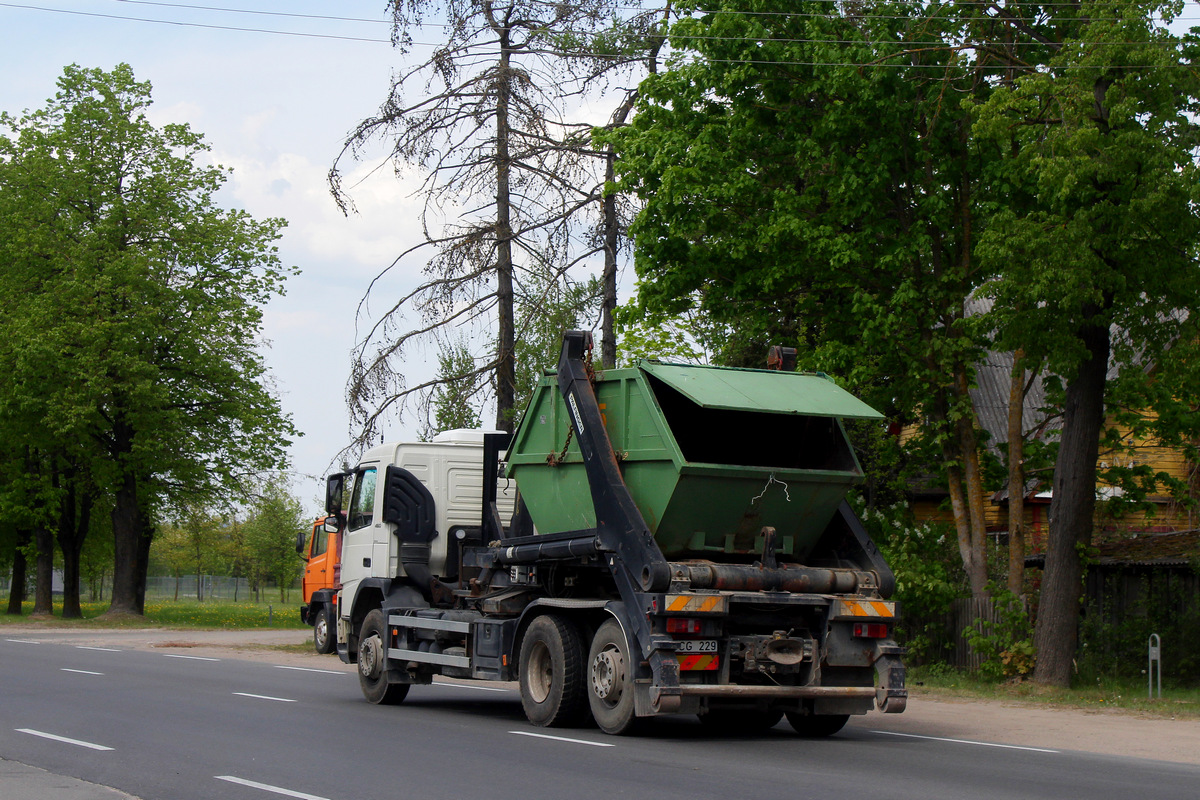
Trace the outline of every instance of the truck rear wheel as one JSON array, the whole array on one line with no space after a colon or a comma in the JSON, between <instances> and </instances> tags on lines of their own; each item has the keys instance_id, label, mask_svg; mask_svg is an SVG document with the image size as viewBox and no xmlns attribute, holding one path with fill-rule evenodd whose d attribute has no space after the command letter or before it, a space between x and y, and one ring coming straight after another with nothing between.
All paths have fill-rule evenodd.
<instances>
[{"instance_id":1,"label":"truck rear wheel","mask_svg":"<svg viewBox=\"0 0 1200 800\"><path fill-rule=\"evenodd\" d=\"M536 618L530 625L523 639L520 654L520 690L523 709L529 721L534 725L548 727L560 727L581 724L586 718L585 684L583 643L577 628L572 622L558 615L548 614Z\"/></svg>"},{"instance_id":2,"label":"truck rear wheel","mask_svg":"<svg viewBox=\"0 0 1200 800\"><path fill-rule=\"evenodd\" d=\"M822 738L830 736L841 730L849 720L849 715L806 715L787 711L786 716L789 723L796 732L802 736L812 738Z\"/></svg>"},{"instance_id":3,"label":"truck rear wheel","mask_svg":"<svg viewBox=\"0 0 1200 800\"><path fill-rule=\"evenodd\" d=\"M594 638L588 655L587 683L589 704L593 715L599 727L606 733L618 735L632 732L639 720L635 715L633 677L628 645L624 631L616 620L610 619L601 625Z\"/></svg>"},{"instance_id":4,"label":"truck rear wheel","mask_svg":"<svg viewBox=\"0 0 1200 800\"><path fill-rule=\"evenodd\" d=\"M316 652L323 655L333 653L336 648L336 640L331 634L329 607L323 605L317 613L314 623L313 643Z\"/></svg>"},{"instance_id":5,"label":"truck rear wheel","mask_svg":"<svg viewBox=\"0 0 1200 800\"><path fill-rule=\"evenodd\" d=\"M360 629L357 659L360 688L367 700L375 704L388 705L401 703L409 691L409 684L388 683L386 652L386 620L382 611L377 608L368 613Z\"/></svg>"}]
</instances>

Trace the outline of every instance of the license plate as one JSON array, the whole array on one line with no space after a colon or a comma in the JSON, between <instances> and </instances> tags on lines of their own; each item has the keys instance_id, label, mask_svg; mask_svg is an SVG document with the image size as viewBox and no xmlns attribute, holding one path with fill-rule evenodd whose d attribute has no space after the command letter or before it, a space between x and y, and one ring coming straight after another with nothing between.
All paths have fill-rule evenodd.
<instances>
[{"instance_id":1,"label":"license plate","mask_svg":"<svg viewBox=\"0 0 1200 800\"><path fill-rule=\"evenodd\" d=\"M703 653L718 653L718 644L717 640L706 640L678 640L677 643L676 653L680 654Z\"/></svg>"}]
</instances>

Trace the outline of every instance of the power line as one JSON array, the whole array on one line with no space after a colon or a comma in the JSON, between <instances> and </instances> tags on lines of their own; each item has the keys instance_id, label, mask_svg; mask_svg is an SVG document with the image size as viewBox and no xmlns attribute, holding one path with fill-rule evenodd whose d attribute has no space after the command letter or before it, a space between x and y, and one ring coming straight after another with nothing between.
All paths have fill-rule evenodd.
<instances>
[{"instance_id":1,"label":"power line","mask_svg":"<svg viewBox=\"0 0 1200 800\"><path fill-rule=\"evenodd\" d=\"M48 12L69 15L176 26L227 31L257 33L286 36L390 44L390 39L381 39L330 34L324 34L218 25L201 23L143 18L66 9L50 8L31 5L0 2L0 7L5 7Z\"/></svg>"}]
</instances>

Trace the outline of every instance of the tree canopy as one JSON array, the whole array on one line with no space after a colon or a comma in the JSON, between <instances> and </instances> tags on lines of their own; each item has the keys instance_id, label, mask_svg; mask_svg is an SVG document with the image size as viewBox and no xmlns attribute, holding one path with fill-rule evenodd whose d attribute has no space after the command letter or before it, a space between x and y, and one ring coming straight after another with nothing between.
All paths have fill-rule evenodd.
<instances>
[{"instance_id":1,"label":"tree canopy","mask_svg":"<svg viewBox=\"0 0 1200 800\"><path fill-rule=\"evenodd\" d=\"M1016 385L1026 381L1025 367L1045 370L1064 415L1057 451L1049 553L1038 622L1039 680L1063 684L1073 648L1080 582L1078 546L1090 538L1099 442L1112 440L1105 412L1171 443L1196 435L1195 309L1199 300L1197 154L1195 42L1168 29L1180 3L1104 0L1079 4L830 3L732 0L685 7L669 38L677 54L669 70L645 80L632 126L600 138L617 146L619 186L638 194L644 205L634 224L640 310L651 320L695 307L735 332L727 361L777 340L799 346L803 365L840 375L897 423L919 425L950 491L964 564L975 594L986 593L983 448L970 395L974 364L988 348L1017 351ZM1162 477L1143 472L1112 477L1147 488ZM989 312L969 320L966 309L990 298Z\"/></svg>"},{"instance_id":2,"label":"tree canopy","mask_svg":"<svg viewBox=\"0 0 1200 800\"><path fill-rule=\"evenodd\" d=\"M137 81L128 64L109 70L66 67L56 95L40 110L0 115L0 326L0 362L8 378L0 395L0 418L9 450L27 463L23 475L40 477L39 486L9 499L28 508L29 518L51 524L53 507L71 487L111 514L115 548L113 612L142 612L146 559L154 520L170 504L238 489L240 476L252 470L282 467L292 427L269 388L261 349L262 306L281 290L288 270L281 265L273 244L285 222L276 218L258 222L243 211L218 208L213 197L228 175L221 167L206 165L208 145L185 124L152 125L145 113L151 102L151 84Z\"/></svg>"}]
</instances>

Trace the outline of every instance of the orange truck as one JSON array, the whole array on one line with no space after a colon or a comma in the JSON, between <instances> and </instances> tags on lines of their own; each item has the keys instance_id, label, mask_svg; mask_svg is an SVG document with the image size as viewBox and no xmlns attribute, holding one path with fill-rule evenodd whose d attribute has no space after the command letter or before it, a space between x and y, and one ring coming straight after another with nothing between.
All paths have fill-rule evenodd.
<instances>
[{"instance_id":1,"label":"orange truck","mask_svg":"<svg viewBox=\"0 0 1200 800\"><path fill-rule=\"evenodd\" d=\"M307 561L302 580L302 590L304 603L300 608L301 619L306 623L313 626L313 643L318 654L330 654L336 650L336 641L332 633L332 625L336 624L336 598L340 583L340 570L341 532L326 531L325 522L330 517L322 516L315 519L310 533L301 532L297 540L297 552Z\"/></svg>"}]
</instances>

